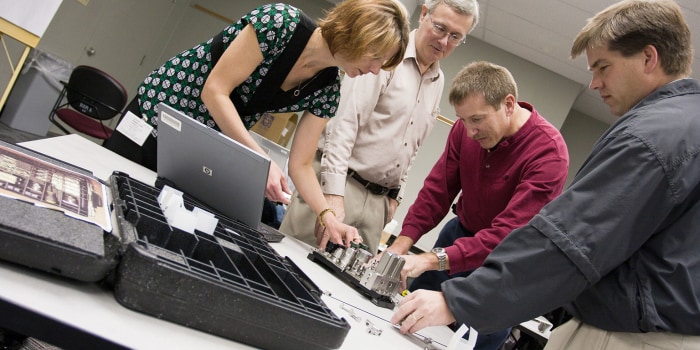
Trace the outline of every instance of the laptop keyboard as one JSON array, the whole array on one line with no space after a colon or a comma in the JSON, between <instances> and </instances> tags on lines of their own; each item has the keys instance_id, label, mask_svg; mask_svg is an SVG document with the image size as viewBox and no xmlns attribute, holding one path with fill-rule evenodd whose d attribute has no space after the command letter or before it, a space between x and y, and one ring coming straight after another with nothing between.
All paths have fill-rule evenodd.
<instances>
[{"instance_id":1,"label":"laptop keyboard","mask_svg":"<svg viewBox=\"0 0 700 350\"><path fill-rule=\"evenodd\" d=\"M257 231L261 234L262 238L267 242L276 243L280 242L286 236L276 229L264 223L260 223Z\"/></svg>"}]
</instances>

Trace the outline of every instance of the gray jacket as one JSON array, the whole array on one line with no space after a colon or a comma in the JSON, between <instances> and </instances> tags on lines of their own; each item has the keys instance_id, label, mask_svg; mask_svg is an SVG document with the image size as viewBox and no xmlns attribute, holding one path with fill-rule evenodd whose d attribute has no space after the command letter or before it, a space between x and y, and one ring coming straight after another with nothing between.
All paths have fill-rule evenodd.
<instances>
[{"instance_id":1,"label":"gray jacket","mask_svg":"<svg viewBox=\"0 0 700 350\"><path fill-rule=\"evenodd\" d=\"M668 84L649 95L623 116L600 138L568 189L544 208L524 227L514 231L493 251L483 265L467 278L445 281L442 286L448 305L458 321L475 327L478 331L487 333L505 328L563 306L582 322L610 331L637 332L666 331L700 336L700 83L693 79L683 79Z\"/></svg>"}]
</instances>

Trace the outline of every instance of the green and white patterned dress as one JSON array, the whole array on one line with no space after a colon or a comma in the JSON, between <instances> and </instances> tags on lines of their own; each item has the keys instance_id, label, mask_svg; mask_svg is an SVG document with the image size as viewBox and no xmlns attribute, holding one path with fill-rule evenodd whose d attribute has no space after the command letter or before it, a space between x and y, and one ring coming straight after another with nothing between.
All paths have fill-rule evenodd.
<instances>
[{"instance_id":1,"label":"green and white patterned dress","mask_svg":"<svg viewBox=\"0 0 700 350\"><path fill-rule=\"evenodd\" d=\"M284 92L280 89L280 85L297 59L309 39L292 40L294 34L302 27L307 33L299 36L310 35L316 25L298 9L289 5L279 3L261 6L241 18L238 22L227 27L218 36L177 55L155 70L147 77L137 90L140 112L152 126L157 126L157 103L163 102L185 113L191 117L208 126L219 130L201 99L201 92L205 82L216 60L216 49L212 55L218 37L225 50L247 24L252 24L255 29L264 60L246 81L234 89L231 96L246 127L250 129L265 112L292 112L308 110L315 115L324 118L331 118L336 112L340 95L340 77L336 67L328 68L317 75L308 85L306 93L295 98L292 91ZM154 128L153 137L157 136L157 128Z\"/></svg>"}]
</instances>

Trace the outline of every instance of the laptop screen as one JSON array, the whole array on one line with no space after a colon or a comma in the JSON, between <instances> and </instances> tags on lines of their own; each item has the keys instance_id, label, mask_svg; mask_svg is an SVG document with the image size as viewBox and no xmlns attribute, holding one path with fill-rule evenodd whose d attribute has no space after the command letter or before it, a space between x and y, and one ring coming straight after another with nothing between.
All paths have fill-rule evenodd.
<instances>
[{"instance_id":1,"label":"laptop screen","mask_svg":"<svg viewBox=\"0 0 700 350\"><path fill-rule=\"evenodd\" d=\"M238 220L251 227L257 229L262 215L267 178L270 164L270 160L249 148L219 132L200 123L181 112L160 102L157 144L157 170L158 176L173 184L178 189L202 202L230 218Z\"/></svg>"},{"instance_id":2,"label":"laptop screen","mask_svg":"<svg viewBox=\"0 0 700 350\"><path fill-rule=\"evenodd\" d=\"M286 148L268 139L263 136L252 131L249 132L253 138L263 150L267 152L270 158L286 173L287 171L287 165L290 151Z\"/></svg>"}]
</instances>

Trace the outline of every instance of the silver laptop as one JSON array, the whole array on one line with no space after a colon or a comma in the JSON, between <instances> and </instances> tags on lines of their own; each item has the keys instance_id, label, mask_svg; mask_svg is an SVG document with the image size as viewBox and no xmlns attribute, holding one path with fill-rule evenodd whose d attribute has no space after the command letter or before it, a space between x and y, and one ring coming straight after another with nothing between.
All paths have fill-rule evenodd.
<instances>
[{"instance_id":1,"label":"silver laptop","mask_svg":"<svg viewBox=\"0 0 700 350\"><path fill-rule=\"evenodd\" d=\"M159 119L157 143L157 172L159 176L174 184L177 189L195 198L230 218L238 220L252 228L259 229L263 209L266 184L270 164L270 160L231 138L194 120L178 110L161 103L159 106Z\"/></svg>"},{"instance_id":2,"label":"silver laptop","mask_svg":"<svg viewBox=\"0 0 700 350\"><path fill-rule=\"evenodd\" d=\"M291 191L294 192L294 185L288 173L288 163L290 150L286 148L273 141L268 139L263 136L252 131L249 132L253 138L258 144L282 170L286 176L286 179Z\"/></svg>"},{"instance_id":3,"label":"silver laptop","mask_svg":"<svg viewBox=\"0 0 700 350\"><path fill-rule=\"evenodd\" d=\"M286 148L273 141L268 139L263 136L252 131L249 131L251 135L256 142L285 173L287 173L287 167L289 156L290 151Z\"/></svg>"}]
</instances>

